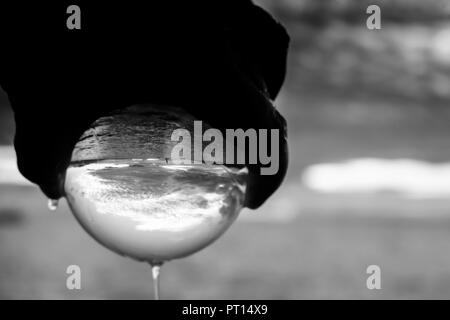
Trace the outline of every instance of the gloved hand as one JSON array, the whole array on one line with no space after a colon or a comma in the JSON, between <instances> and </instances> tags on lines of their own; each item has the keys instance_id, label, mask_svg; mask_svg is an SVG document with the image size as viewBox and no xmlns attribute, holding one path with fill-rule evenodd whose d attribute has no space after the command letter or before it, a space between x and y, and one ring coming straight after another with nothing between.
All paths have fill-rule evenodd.
<instances>
[{"instance_id":1,"label":"gloved hand","mask_svg":"<svg viewBox=\"0 0 450 320\"><path fill-rule=\"evenodd\" d=\"M0 84L7 93L15 114L16 126L15 145L19 169L24 176L38 185L49 198L56 199L64 195L64 178L73 148L79 137L93 121L112 110L142 103L178 106L214 127L223 130L229 128L280 129L280 166L277 175L260 176L260 165L249 165L250 177L245 205L250 208L257 208L278 188L286 173L288 158L285 120L274 107L271 101L277 96L284 79L289 38L285 30L266 12L248 0L191 1L161 3L152 0L145 4L127 1L119 5L104 0L81 4L81 30L67 30L66 25L66 8L77 1L59 1L55 4L34 1L27 4L0 4L0 37L3 43L0 55Z\"/></svg>"}]
</instances>

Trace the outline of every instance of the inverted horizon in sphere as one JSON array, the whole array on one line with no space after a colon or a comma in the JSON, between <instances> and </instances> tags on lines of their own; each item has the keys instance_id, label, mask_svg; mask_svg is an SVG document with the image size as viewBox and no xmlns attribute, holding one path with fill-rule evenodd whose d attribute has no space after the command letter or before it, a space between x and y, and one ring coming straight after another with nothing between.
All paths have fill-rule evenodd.
<instances>
[{"instance_id":1,"label":"inverted horizon in sphere","mask_svg":"<svg viewBox=\"0 0 450 320\"><path fill-rule=\"evenodd\" d=\"M86 231L101 243L116 252L141 260L161 261L181 257L199 250L219 237L234 221L243 205L245 185L242 180L242 171L227 168L223 166L199 165L166 165L165 162L122 160L104 160L93 163L73 165L67 169L66 190L68 201L75 215Z\"/></svg>"}]
</instances>

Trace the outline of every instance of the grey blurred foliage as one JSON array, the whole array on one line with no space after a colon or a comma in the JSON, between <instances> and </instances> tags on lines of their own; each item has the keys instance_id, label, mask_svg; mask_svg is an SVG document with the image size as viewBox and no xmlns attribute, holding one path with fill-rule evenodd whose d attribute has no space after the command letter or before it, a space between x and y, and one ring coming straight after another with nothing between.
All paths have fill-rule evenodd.
<instances>
[{"instance_id":1,"label":"grey blurred foliage","mask_svg":"<svg viewBox=\"0 0 450 320\"><path fill-rule=\"evenodd\" d=\"M396 117L397 109L403 112L404 119L412 121L429 121L423 117L424 113L439 117L447 116L450 97L450 0L415 1L417 0L372 1L340 0L261 0L256 2L271 11L277 18L285 24L291 36L292 49L290 53L289 70L286 92L289 101L298 109L307 109L300 118L306 119L308 114L314 113L314 118L320 122L322 109L328 104L333 104L334 109L347 114L350 120L353 113L344 111L353 110L355 115L367 112L375 119L381 117L383 121L389 122ZM382 30L370 30L366 29L367 7L373 4L378 5L381 10ZM341 105L358 104L356 109L341 109ZM382 115L374 112L374 105L384 110ZM308 126L310 118L303 123ZM307 110L315 107L315 111Z\"/></svg>"},{"instance_id":2,"label":"grey blurred foliage","mask_svg":"<svg viewBox=\"0 0 450 320\"><path fill-rule=\"evenodd\" d=\"M336 20L357 23L361 22L361 13L370 5L378 5L385 10L384 15L385 21L398 22L434 22L438 20L447 20L450 16L450 1L446 0L431 0L427 1L413 0L256 0L255 2L273 12L281 18L286 19L296 18L312 24L331 24Z\"/></svg>"}]
</instances>

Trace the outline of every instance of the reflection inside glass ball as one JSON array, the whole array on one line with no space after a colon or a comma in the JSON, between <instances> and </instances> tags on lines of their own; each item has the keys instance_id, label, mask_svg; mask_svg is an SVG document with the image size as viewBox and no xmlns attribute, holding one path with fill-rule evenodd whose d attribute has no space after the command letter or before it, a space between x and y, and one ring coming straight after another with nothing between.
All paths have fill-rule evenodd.
<instances>
[{"instance_id":1,"label":"reflection inside glass ball","mask_svg":"<svg viewBox=\"0 0 450 320\"><path fill-rule=\"evenodd\" d=\"M128 159L73 162L66 172L65 189L68 202L76 218L87 232L106 247L120 254L153 264L189 255L203 248L215 240L233 223L243 205L246 185L245 180L247 169L234 169L219 165L196 164L188 165L172 165L158 159Z\"/></svg>"}]
</instances>

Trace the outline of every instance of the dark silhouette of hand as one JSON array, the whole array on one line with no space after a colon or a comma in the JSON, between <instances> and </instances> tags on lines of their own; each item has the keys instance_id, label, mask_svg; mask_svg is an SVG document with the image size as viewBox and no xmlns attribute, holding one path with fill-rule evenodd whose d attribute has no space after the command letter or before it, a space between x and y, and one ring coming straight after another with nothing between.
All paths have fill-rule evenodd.
<instances>
[{"instance_id":1,"label":"dark silhouette of hand","mask_svg":"<svg viewBox=\"0 0 450 320\"><path fill-rule=\"evenodd\" d=\"M276 175L260 176L259 165L249 165L250 179L245 206L252 208L260 206L279 186L286 172L288 159L285 121L272 104L280 89L284 79L289 38L284 28L262 9L245 0L207 1L167 1L164 5L152 0L145 4L129 1L119 5L106 1L93 1L81 4L81 30L68 30L66 26L66 8L73 2L61 1L51 4L35 1L25 4L0 4L0 35L3 42L0 59L0 84L8 94L15 115L16 125L15 145L19 169L24 176L38 185L49 198L56 199L64 195L63 185L65 173L74 146L80 136L93 121L112 110L142 103L179 106L218 129L235 128L280 129L280 168Z\"/></svg>"}]
</instances>

